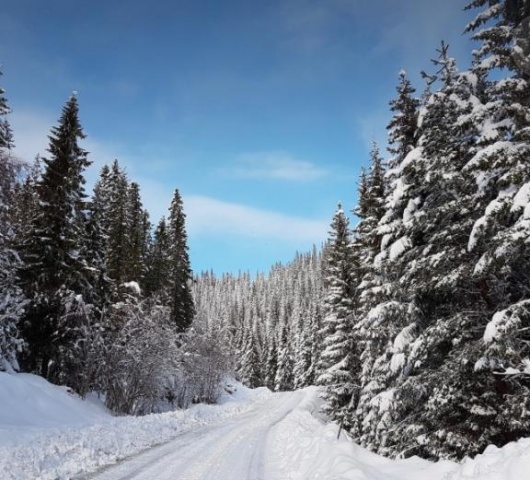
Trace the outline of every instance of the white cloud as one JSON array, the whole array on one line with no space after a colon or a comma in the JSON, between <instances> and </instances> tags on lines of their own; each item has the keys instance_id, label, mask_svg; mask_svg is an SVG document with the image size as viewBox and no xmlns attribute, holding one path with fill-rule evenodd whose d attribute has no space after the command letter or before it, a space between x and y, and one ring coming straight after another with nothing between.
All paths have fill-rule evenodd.
<instances>
[{"instance_id":1,"label":"white cloud","mask_svg":"<svg viewBox=\"0 0 530 480\"><path fill-rule=\"evenodd\" d=\"M328 221L307 219L290 216L276 212L264 210L239 204L226 202L205 196L191 195L184 198L184 207L187 217L188 231L190 235L216 235L220 234L242 236L248 238L274 240L309 246L314 243L319 244L327 238Z\"/></svg>"},{"instance_id":2,"label":"white cloud","mask_svg":"<svg viewBox=\"0 0 530 480\"><path fill-rule=\"evenodd\" d=\"M244 154L238 158L236 166L222 171L226 174L240 178L270 179L275 180L298 181L302 182L307 181L314 181L327 175L327 171L307 161L296 159L287 153L283 152L261 152Z\"/></svg>"},{"instance_id":3,"label":"white cloud","mask_svg":"<svg viewBox=\"0 0 530 480\"><path fill-rule=\"evenodd\" d=\"M15 154L28 162L32 162L38 153L44 157L48 144L48 137L51 127L55 124L56 120L51 119L47 114L21 110L15 110L9 117L9 121L12 127L14 133L15 147Z\"/></svg>"},{"instance_id":4,"label":"white cloud","mask_svg":"<svg viewBox=\"0 0 530 480\"><path fill-rule=\"evenodd\" d=\"M315 220L296 217L235 203L231 203L201 195L184 195L184 208L187 215L187 228L190 236L207 236L227 235L256 240L272 240L290 244L298 248L307 248L314 243L319 244L327 238L328 220ZM120 154L123 150L117 145L108 145L89 137L83 143L83 147L91 153L89 157L94 163L85 174L89 190L97 178L101 166L117 157L121 163L131 173L131 179L139 183L145 208L150 212L152 222L156 223L162 215L167 215L167 209L173 193L173 187L158 179L136 173L134 159ZM269 154L250 155L242 159L240 167L247 166L239 172L245 175L290 180L313 180L327 173L308 162L296 160L285 154ZM58 121L52 115L40 112L20 110L10 116L17 146L15 154L30 161L38 154L45 154L50 130Z\"/></svg>"}]
</instances>

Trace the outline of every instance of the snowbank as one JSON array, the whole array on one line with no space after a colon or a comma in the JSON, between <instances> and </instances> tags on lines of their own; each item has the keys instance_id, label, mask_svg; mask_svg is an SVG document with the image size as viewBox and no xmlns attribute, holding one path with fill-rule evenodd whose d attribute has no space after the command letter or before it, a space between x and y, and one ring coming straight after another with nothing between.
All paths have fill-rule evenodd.
<instances>
[{"instance_id":1,"label":"snowbank","mask_svg":"<svg viewBox=\"0 0 530 480\"><path fill-rule=\"evenodd\" d=\"M285 478L291 480L377 480L385 479L400 480L445 480L444 476L456 470L458 465L445 461L434 463L414 457L405 460L393 461L370 452L354 444L343 432L337 441L338 425L326 423L324 419L318 417L322 401L318 396L318 388L310 387L307 395L297 408L275 429L270 439L271 448L275 449L274 455L278 460L277 465L272 466L271 478Z\"/></svg>"},{"instance_id":2,"label":"snowbank","mask_svg":"<svg viewBox=\"0 0 530 480\"><path fill-rule=\"evenodd\" d=\"M309 387L307 396L293 412L276 429L270 439L270 444L275 450L275 457L279 459L278 464L272 467L271 477L293 480L459 480L522 480L530 478L530 438L511 443L501 448L489 446L484 453L459 464L448 461L431 462L415 457L402 460L392 460L382 457L356 445L343 432L337 441L338 425L327 423L319 417L319 410L322 402L318 396L318 388Z\"/></svg>"},{"instance_id":3,"label":"snowbank","mask_svg":"<svg viewBox=\"0 0 530 480\"><path fill-rule=\"evenodd\" d=\"M530 478L530 439L526 438L518 441L510 443L501 448L491 445L481 454L472 459L466 459L456 473L447 480L522 480Z\"/></svg>"},{"instance_id":4,"label":"snowbank","mask_svg":"<svg viewBox=\"0 0 530 480\"><path fill-rule=\"evenodd\" d=\"M23 374L11 375L0 372L0 475L0 480L59 479L69 479L77 474L93 471L102 466L125 458L153 445L163 443L196 426L217 423L248 410L268 397L271 393L266 389L251 390L239 385L232 387L233 393L224 395L222 406L197 405L187 410L150 415L143 417L112 417L99 406L83 401L62 388L50 384L41 378Z\"/></svg>"},{"instance_id":5,"label":"snowbank","mask_svg":"<svg viewBox=\"0 0 530 480\"><path fill-rule=\"evenodd\" d=\"M0 446L19 443L33 436L41 433L46 429L72 427L81 427L104 421L112 418L102 405L98 405L94 402L83 402L76 395L68 393L66 388L50 384L41 377L29 374L7 374L0 371Z\"/></svg>"}]
</instances>

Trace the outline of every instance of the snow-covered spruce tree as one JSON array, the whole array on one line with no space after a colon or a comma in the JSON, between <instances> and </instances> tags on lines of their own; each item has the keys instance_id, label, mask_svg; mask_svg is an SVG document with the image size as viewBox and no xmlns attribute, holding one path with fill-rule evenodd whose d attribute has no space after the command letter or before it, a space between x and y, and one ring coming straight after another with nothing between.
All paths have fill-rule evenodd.
<instances>
[{"instance_id":1,"label":"snow-covered spruce tree","mask_svg":"<svg viewBox=\"0 0 530 480\"><path fill-rule=\"evenodd\" d=\"M528 328L530 324L529 302L530 264L530 212L530 78L528 40L528 29L530 22L530 2L526 0L509 1L505 0L474 0L468 7L482 10L466 28L481 45L477 53L476 66L489 74L486 92L487 100L483 108L475 112L475 120L480 128L479 148L465 168L478 179L474 198L480 214L473 227L467 247L477 260L474 266L473 277L481 298L480 308L476 312L478 325L485 326L483 342L478 344L482 354L475 364L476 374L487 374L496 399L483 412L492 418L490 437L498 445L527 434L530 430L530 381L527 364L530 359Z\"/></svg>"},{"instance_id":2,"label":"snow-covered spruce tree","mask_svg":"<svg viewBox=\"0 0 530 480\"><path fill-rule=\"evenodd\" d=\"M340 204L333 217L328 245L326 268L324 272L324 293L323 306L324 314L322 330L324 349L321 356L320 375L317 380L318 384L324 386L323 397L326 401L325 411L335 420L344 421L344 412L351 399L354 387L352 375L354 364L352 328L354 324L353 317L353 303L354 279L349 222Z\"/></svg>"},{"instance_id":3,"label":"snow-covered spruce tree","mask_svg":"<svg viewBox=\"0 0 530 480\"><path fill-rule=\"evenodd\" d=\"M379 254L381 246L381 236L377 227L384 214L385 184L385 168L378 146L374 143L370 156L370 169L368 173L362 170L359 182L358 204L353 213L360 219L354 230L352 246L353 254L356 259L357 267L357 277L361 280L356 287L356 295L358 299L356 303L356 310L358 317L362 318L373 305L378 303L379 280L373 265L375 257Z\"/></svg>"},{"instance_id":4,"label":"snow-covered spruce tree","mask_svg":"<svg viewBox=\"0 0 530 480\"><path fill-rule=\"evenodd\" d=\"M475 414L477 400L469 393L480 391L484 386L474 374L467 358L474 333L474 317L466 315L477 301L470 273L471 258L466 249L467 239L473 223L474 211L471 196L474 178L461 172L473 152L477 131L469 115L480 102L474 92L479 79L470 72L458 73L454 60L448 56L447 47L442 43L438 58L434 62L438 69L436 75L441 82L441 88L427 99L420 115L418 147L405 158L404 172L410 180L408 190L410 199L403 217L403 232L407 239L407 248L387 263L400 272L399 286L408 298L410 315L395 336L387 364L395 379L393 383L393 397L396 407L393 412L394 425L388 438L388 453L405 455L418 454L430 457L460 457L482 447L482 441L475 432L482 430L480 419Z\"/></svg>"},{"instance_id":5,"label":"snow-covered spruce tree","mask_svg":"<svg viewBox=\"0 0 530 480\"><path fill-rule=\"evenodd\" d=\"M0 87L0 149L4 150L10 150L14 146L13 141L13 136L11 128L9 122L6 117L11 111L8 105L7 100L5 96L5 90ZM2 76L2 72L0 70L0 77Z\"/></svg>"},{"instance_id":6,"label":"snow-covered spruce tree","mask_svg":"<svg viewBox=\"0 0 530 480\"><path fill-rule=\"evenodd\" d=\"M91 211L95 226L101 238L107 273L112 282L113 293L119 298L123 292L126 296L126 283L135 282L143 287L145 283L147 254L150 225L148 214L143 207L140 195L139 185L134 182L129 182L126 172L115 159L111 167L104 166L101 171L99 179L94 188L94 193L91 205Z\"/></svg>"},{"instance_id":7,"label":"snow-covered spruce tree","mask_svg":"<svg viewBox=\"0 0 530 480\"><path fill-rule=\"evenodd\" d=\"M374 305L378 304L381 297L380 278L374 266L374 260L380 250L381 244L381 236L378 231L377 227L384 213L385 182L385 167L378 147L374 142L370 155L370 168L368 174L362 169L359 182L358 203L353 213L360 219L354 230L352 245L352 254L357 269L355 294L356 300L354 307L355 316L358 321L354 325L352 334L354 338L356 355L358 359L358 369L355 373L356 381L356 386L353 399L348 407L348 422L351 426L354 435L360 437L363 429L362 401L366 400L367 396L362 396L362 386L369 384L374 357L374 353L380 350L380 339L377 329L366 328L365 318Z\"/></svg>"},{"instance_id":8,"label":"snow-covered spruce tree","mask_svg":"<svg viewBox=\"0 0 530 480\"><path fill-rule=\"evenodd\" d=\"M20 260L13 246L15 231L15 205L19 174L23 168L23 164L10 153L13 145L13 138L8 120L5 118L10 111L2 88L0 88L0 371L9 371L18 370L17 354L21 349L22 345L17 326L18 320L22 312L23 300L22 292L16 284L16 276L17 270L20 266Z\"/></svg>"},{"instance_id":9,"label":"snow-covered spruce tree","mask_svg":"<svg viewBox=\"0 0 530 480\"><path fill-rule=\"evenodd\" d=\"M76 363L77 368L82 368L82 360L76 350L81 340L87 320L86 315L72 315L69 306L73 297L81 311L86 311L92 301L92 270L83 256L86 220L83 170L89 165L86 152L77 144L84 136L78 117L78 105L76 96L72 95L65 105L57 127L53 128L50 136L49 157L44 160L45 167L42 177L37 186L38 204L34 217L30 219L31 229L28 236L22 239L21 252L24 264L20 270L21 285L29 301L21 321L21 330L28 347L23 359L26 370L36 372L53 381L74 385L69 373Z\"/></svg>"},{"instance_id":10,"label":"snow-covered spruce tree","mask_svg":"<svg viewBox=\"0 0 530 480\"><path fill-rule=\"evenodd\" d=\"M418 133L419 100L414 97L415 91L405 73L400 71L396 98L389 103L394 115L388 126L391 158L384 178L384 207L377 207L376 218L383 214L376 229L364 231L355 239L354 251L365 243L362 239L370 231L374 249L372 255L380 244L380 250L367 267L361 267L370 277L366 278L367 283L360 282L358 320L355 327L362 339L362 350L361 388L353 428L356 438L363 446L385 453L384 446L388 444L388 434L395 415L393 410L397 405L394 395L393 383L396 375L387 367L392 351L394 338L401 329L409 323L413 310L410 301L399 282L402 272L391 263L410 245L404 229L404 214L411 199L410 186L419 180L409 177L404 170L406 160L416 148ZM364 215L364 204L359 205L359 213ZM364 190L369 191L367 183Z\"/></svg>"},{"instance_id":11,"label":"snow-covered spruce tree","mask_svg":"<svg viewBox=\"0 0 530 480\"><path fill-rule=\"evenodd\" d=\"M88 215L88 219L86 227L87 239L85 246L86 251L85 255L94 270L94 279L93 284L94 296L94 300L100 311L104 310L112 301L115 291L114 284L107 274L107 260L108 230L107 209L109 205L107 196L109 192L105 188L105 181L108 177L110 170L108 166L104 166L99 179L96 183L91 201L89 202Z\"/></svg>"},{"instance_id":12,"label":"snow-covered spruce tree","mask_svg":"<svg viewBox=\"0 0 530 480\"><path fill-rule=\"evenodd\" d=\"M305 315L303 305L304 297L308 292L299 284L294 299L294 303L292 317L292 324L295 332L294 341L294 345L295 351L293 356L294 360L293 375L293 386L295 390L313 384L315 373L313 369L312 358L312 319L310 315ZM306 312L309 313L309 307Z\"/></svg>"},{"instance_id":13,"label":"snow-covered spruce tree","mask_svg":"<svg viewBox=\"0 0 530 480\"><path fill-rule=\"evenodd\" d=\"M285 391L292 390L294 385L293 368L293 359L292 344L293 340L288 322L285 313L280 319L278 335L278 350L277 365L274 389L276 391Z\"/></svg>"},{"instance_id":14,"label":"snow-covered spruce tree","mask_svg":"<svg viewBox=\"0 0 530 480\"><path fill-rule=\"evenodd\" d=\"M248 327L245 330L245 336L242 347L240 366L238 370L238 374L242 383L243 383L251 388L255 388L263 385L262 358L259 335L257 331L256 324L254 324L254 328ZM248 317L247 322L252 321Z\"/></svg>"},{"instance_id":15,"label":"snow-covered spruce tree","mask_svg":"<svg viewBox=\"0 0 530 480\"><path fill-rule=\"evenodd\" d=\"M190 286L192 279L192 275L189 258L185 222L185 214L183 210L183 203L178 189L175 189L173 198L169 209L168 226L168 242L169 278L166 280L169 288L169 305L171 309L171 317L178 331L183 332L189 328L195 314L195 309Z\"/></svg>"},{"instance_id":16,"label":"snow-covered spruce tree","mask_svg":"<svg viewBox=\"0 0 530 480\"><path fill-rule=\"evenodd\" d=\"M277 332L275 328L270 328L269 326L267 333L267 340L266 344L267 346L265 362L264 385L268 387L269 389L274 390L276 376L278 368L278 357L277 336Z\"/></svg>"}]
</instances>

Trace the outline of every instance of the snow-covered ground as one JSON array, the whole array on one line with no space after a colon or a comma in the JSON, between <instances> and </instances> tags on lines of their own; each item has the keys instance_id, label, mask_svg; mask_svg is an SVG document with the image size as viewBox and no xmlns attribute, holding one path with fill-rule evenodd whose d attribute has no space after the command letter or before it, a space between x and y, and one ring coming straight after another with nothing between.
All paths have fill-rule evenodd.
<instances>
[{"instance_id":1,"label":"snow-covered ground","mask_svg":"<svg viewBox=\"0 0 530 480\"><path fill-rule=\"evenodd\" d=\"M234 394L226 395L219 406L196 405L187 410L137 417L113 417L94 401L83 401L68 392L64 388L52 385L39 377L27 374L10 375L0 372L0 480L69 479L82 472L89 472L135 454L151 446L163 443L201 426L223 423L228 419L248 411L266 400L272 394L266 389L249 390L239 384Z\"/></svg>"},{"instance_id":2,"label":"snow-covered ground","mask_svg":"<svg viewBox=\"0 0 530 480\"><path fill-rule=\"evenodd\" d=\"M219 406L196 405L189 410L139 417L111 417L97 401L82 401L62 388L51 385L38 377L23 374L11 375L0 373L0 479L62 479L79 478L101 480L138 479L219 480L523 480L530 475L530 438L510 444L501 449L491 447L483 454L460 465L450 462L433 463L416 458L394 461L380 457L357 446L344 434L337 440L337 426L324 421L318 412L321 404L316 387L294 392L272 394L267 389L249 390L239 384L235 393L226 395Z\"/></svg>"}]
</instances>

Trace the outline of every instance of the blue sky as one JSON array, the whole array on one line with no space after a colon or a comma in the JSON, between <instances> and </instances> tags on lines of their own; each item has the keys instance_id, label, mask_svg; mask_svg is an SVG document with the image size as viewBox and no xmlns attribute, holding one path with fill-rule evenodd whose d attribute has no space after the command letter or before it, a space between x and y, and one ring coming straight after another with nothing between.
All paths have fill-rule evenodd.
<instances>
[{"instance_id":1,"label":"blue sky","mask_svg":"<svg viewBox=\"0 0 530 480\"><path fill-rule=\"evenodd\" d=\"M18 154L30 160L47 146L47 137L71 91L78 91L81 121L88 136L83 146L91 152L92 167L87 173L89 184L93 183L102 165L117 158L141 187L143 200L154 222L166 212L174 187L181 190L188 219L190 254L194 271L213 269L215 273L266 270L275 262L291 260L296 251L306 251L326 238L331 217L339 200L349 209L355 205L358 172L367 163L371 140L384 142L389 100L393 97L399 69L405 69L421 91L420 70L428 69L442 38L451 46L452 54L466 67L469 59L470 41L461 33L471 14L462 11L465 0L185 0L118 1L4 0L0 4L0 60L4 74L1 81L13 111L11 118Z\"/></svg>"}]
</instances>

